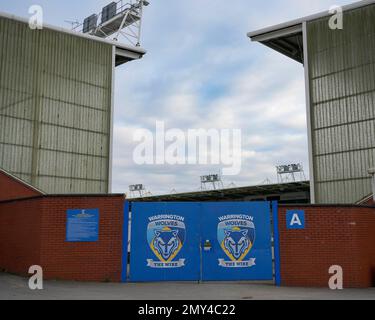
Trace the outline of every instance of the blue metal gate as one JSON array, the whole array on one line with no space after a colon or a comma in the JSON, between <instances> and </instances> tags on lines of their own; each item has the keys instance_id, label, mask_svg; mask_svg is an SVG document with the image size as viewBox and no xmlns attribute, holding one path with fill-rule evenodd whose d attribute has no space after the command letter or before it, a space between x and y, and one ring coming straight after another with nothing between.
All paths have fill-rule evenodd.
<instances>
[{"instance_id":1,"label":"blue metal gate","mask_svg":"<svg viewBox=\"0 0 375 320\"><path fill-rule=\"evenodd\" d=\"M202 246L202 279L211 281L218 280L272 280L273 276L271 238L271 226L270 203L266 202L261 203L241 202L231 203L219 202L217 203L206 203L202 204L201 224Z\"/></svg>"},{"instance_id":2,"label":"blue metal gate","mask_svg":"<svg viewBox=\"0 0 375 320\"><path fill-rule=\"evenodd\" d=\"M132 203L132 216L130 269L130 281L191 281L200 279L199 221L200 211L200 205L196 203Z\"/></svg>"},{"instance_id":3,"label":"blue metal gate","mask_svg":"<svg viewBox=\"0 0 375 320\"><path fill-rule=\"evenodd\" d=\"M130 271L130 281L215 281L226 280L230 281L249 280L273 280L273 272L271 236L271 218L269 202L220 202L210 203L132 203Z\"/></svg>"}]
</instances>

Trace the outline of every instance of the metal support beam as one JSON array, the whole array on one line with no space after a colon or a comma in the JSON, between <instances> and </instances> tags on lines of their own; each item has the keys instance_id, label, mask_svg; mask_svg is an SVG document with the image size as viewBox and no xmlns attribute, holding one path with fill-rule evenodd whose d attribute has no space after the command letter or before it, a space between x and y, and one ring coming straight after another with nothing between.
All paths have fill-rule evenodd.
<instances>
[{"instance_id":1,"label":"metal support beam","mask_svg":"<svg viewBox=\"0 0 375 320\"><path fill-rule=\"evenodd\" d=\"M308 39L307 26L307 22L303 22L303 33L304 63L305 83L306 99L307 117L308 139L309 164L310 192L311 203L315 204L316 200L315 189L315 179L314 174L315 170L313 151L313 142L312 119L311 101L310 92L310 78L309 71L308 48Z\"/></svg>"}]
</instances>

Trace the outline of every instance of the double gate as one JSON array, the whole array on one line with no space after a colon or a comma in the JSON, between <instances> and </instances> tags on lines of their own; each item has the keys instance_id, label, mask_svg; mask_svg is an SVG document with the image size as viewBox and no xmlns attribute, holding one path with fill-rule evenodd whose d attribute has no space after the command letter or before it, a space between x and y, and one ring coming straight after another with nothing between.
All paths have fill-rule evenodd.
<instances>
[{"instance_id":1,"label":"double gate","mask_svg":"<svg viewBox=\"0 0 375 320\"><path fill-rule=\"evenodd\" d=\"M271 203L265 202L167 203L135 203L131 204L131 217L130 266L129 280L134 282L163 281L214 281L273 280L273 259L271 237Z\"/></svg>"}]
</instances>

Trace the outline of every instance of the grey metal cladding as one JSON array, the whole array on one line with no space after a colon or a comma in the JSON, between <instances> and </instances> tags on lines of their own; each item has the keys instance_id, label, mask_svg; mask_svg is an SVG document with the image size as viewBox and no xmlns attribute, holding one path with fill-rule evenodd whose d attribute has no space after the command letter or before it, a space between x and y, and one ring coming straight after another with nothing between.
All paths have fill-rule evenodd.
<instances>
[{"instance_id":1,"label":"grey metal cladding","mask_svg":"<svg viewBox=\"0 0 375 320\"><path fill-rule=\"evenodd\" d=\"M25 23L0 16L0 167L1 167L47 193L107 193L108 187L111 93L112 89L112 45L75 36L70 34L47 29L31 31Z\"/></svg>"},{"instance_id":2,"label":"grey metal cladding","mask_svg":"<svg viewBox=\"0 0 375 320\"><path fill-rule=\"evenodd\" d=\"M322 18L314 21L308 22L307 26L310 79L311 112L316 203L353 203L370 194L371 190L371 179L366 171L375 165L375 9L373 5L352 10L344 13L344 30L331 30L328 25L328 18Z\"/></svg>"}]
</instances>

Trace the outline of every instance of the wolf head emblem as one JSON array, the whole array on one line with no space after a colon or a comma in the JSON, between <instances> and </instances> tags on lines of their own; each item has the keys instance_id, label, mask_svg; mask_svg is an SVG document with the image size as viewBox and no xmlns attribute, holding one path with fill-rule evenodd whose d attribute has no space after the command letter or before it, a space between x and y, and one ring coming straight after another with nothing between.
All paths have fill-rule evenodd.
<instances>
[{"instance_id":1,"label":"wolf head emblem","mask_svg":"<svg viewBox=\"0 0 375 320\"><path fill-rule=\"evenodd\" d=\"M177 230L173 230L167 227L161 230L155 230L155 236L153 242L153 246L155 249L159 254L165 261L168 261L172 256L179 248L181 243L179 238L178 235L179 231Z\"/></svg>"},{"instance_id":2,"label":"wolf head emblem","mask_svg":"<svg viewBox=\"0 0 375 320\"><path fill-rule=\"evenodd\" d=\"M248 235L248 230L245 229L235 228L231 230L225 230L225 236L223 244L226 250L237 260L239 259L248 251L252 244L250 239Z\"/></svg>"}]
</instances>

